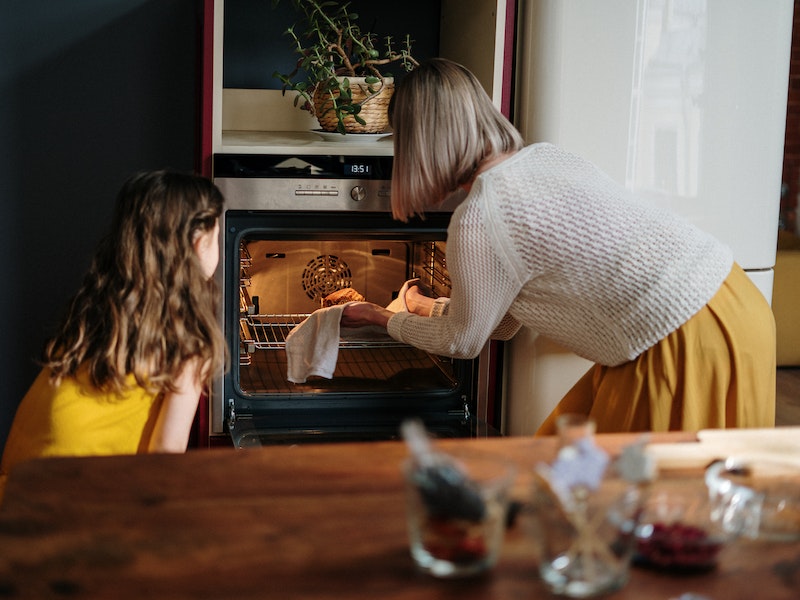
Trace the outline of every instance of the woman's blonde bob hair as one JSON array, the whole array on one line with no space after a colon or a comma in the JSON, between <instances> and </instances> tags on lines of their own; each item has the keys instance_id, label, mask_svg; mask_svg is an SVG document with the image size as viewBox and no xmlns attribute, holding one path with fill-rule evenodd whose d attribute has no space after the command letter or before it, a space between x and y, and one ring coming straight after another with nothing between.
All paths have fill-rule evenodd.
<instances>
[{"instance_id":1,"label":"woman's blonde bob hair","mask_svg":"<svg viewBox=\"0 0 800 600\"><path fill-rule=\"evenodd\" d=\"M425 209L441 202L461 186L471 181L479 165L488 157L521 149L524 143L520 134L494 105L475 76L462 65L442 58L436 58L425 62L404 77L397 87L390 104L389 115L393 131L394 155L391 193L393 216L403 222L415 215L423 216Z\"/></svg>"}]
</instances>

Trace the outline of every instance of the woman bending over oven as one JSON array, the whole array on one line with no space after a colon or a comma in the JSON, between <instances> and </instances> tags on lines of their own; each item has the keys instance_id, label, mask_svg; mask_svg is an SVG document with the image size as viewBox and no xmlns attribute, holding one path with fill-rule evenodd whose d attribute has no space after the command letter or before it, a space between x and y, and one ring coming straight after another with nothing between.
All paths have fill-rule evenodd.
<instances>
[{"instance_id":1,"label":"woman bending over oven","mask_svg":"<svg viewBox=\"0 0 800 600\"><path fill-rule=\"evenodd\" d=\"M775 412L775 325L768 303L721 242L670 212L637 202L629 192L587 161L544 142L526 146L517 130L496 109L475 77L464 67L443 59L433 59L407 75L397 88L390 109L394 138L392 205L395 218L405 221L459 191L467 194L453 213L447 235L447 264L452 283L450 299L428 299L412 287L405 299L410 311L395 314L371 303L352 303L343 310L342 326L381 325L395 339L436 354L464 358L476 357L489 338L508 340L524 325L596 363L563 398L537 433L554 434L556 415L567 412L591 415L599 432L698 430L704 428L773 427Z\"/></svg>"}]
</instances>

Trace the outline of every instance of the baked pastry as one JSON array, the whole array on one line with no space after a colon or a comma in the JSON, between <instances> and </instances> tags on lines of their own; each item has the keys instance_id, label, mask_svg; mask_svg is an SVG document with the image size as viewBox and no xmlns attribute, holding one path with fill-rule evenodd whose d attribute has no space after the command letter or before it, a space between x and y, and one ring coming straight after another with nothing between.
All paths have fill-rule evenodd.
<instances>
[{"instance_id":1,"label":"baked pastry","mask_svg":"<svg viewBox=\"0 0 800 600\"><path fill-rule=\"evenodd\" d=\"M324 307L328 307L354 301L364 301L366 298L354 289L348 287L336 291L323 298L322 305Z\"/></svg>"}]
</instances>

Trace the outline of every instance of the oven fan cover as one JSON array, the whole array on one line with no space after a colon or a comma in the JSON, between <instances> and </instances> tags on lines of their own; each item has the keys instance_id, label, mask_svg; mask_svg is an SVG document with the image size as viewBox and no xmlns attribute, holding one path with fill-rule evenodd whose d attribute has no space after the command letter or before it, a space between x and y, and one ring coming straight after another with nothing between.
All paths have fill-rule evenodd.
<instances>
[{"instance_id":1,"label":"oven fan cover","mask_svg":"<svg viewBox=\"0 0 800 600\"><path fill-rule=\"evenodd\" d=\"M308 262L302 274L302 286L307 296L318 303L329 294L345 288L352 287L352 274L350 268L345 261L334 255L325 254L316 257Z\"/></svg>"}]
</instances>

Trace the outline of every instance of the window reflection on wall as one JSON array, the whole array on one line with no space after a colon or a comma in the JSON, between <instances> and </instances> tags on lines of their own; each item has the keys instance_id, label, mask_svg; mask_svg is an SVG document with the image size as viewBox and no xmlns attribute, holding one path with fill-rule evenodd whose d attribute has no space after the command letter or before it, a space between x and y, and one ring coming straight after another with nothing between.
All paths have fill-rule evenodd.
<instances>
[{"instance_id":1,"label":"window reflection on wall","mask_svg":"<svg viewBox=\"0 0 800 600\"><path fill-rule=\"evenodd\" d=\"M639 3L637 34L637 54L635 58L628 165L626 174L628 186L646 195L667 195L679 197L688 204L698 195L698 152L702 118L702 98L704 87L707 4L704 0L644 0Z\"/></svg>"}]
</instances>

